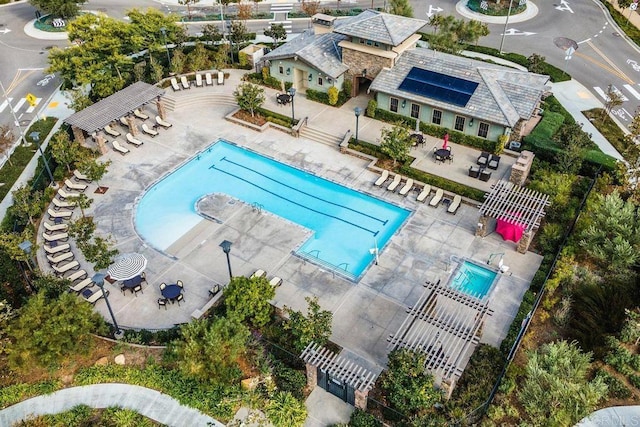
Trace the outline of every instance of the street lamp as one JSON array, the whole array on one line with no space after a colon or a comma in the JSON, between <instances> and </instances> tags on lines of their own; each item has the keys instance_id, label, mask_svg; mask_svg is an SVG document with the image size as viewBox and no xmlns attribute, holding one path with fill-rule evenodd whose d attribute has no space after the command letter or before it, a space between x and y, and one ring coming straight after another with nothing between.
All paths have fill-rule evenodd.
<instances>
[{"instance_id":1,"label":"street lamp","mask_svg":"<svg viewBox=\"0 0 640 427\"><path fill-rule=\"evenodd\" d=\"M18 245L21 250L26 254L27 258L27 264L29 269L33 274L33 270L30 262L31 254L32 243L30 241L26 240L27 241L24 241Z\"/></svg>"},{"instance_id":2,"label":"street lamp","mask_svg":"<svg viewBox=\"0 0 640 427\"><path fill-rule=\"evenodd\" d=\"M291 98L292 110L292 127L293 127L295 119L294 103L294 99L296 91L297 90L293 87L292 87L288 90L288 94L289 94Z\"/></svg>"},{"instance_id":3,"label":"street lamp","mask_svg":"<svg viewBox=\"0 0 640 427\"><path fill-rule=\"evenodd\" d=\"M232 244L233 243L227 240L225 240L219 245L223 250L223 251L226 255L230 280L233 278L232 273L229 254L231 249Z\"/></svg>"},{"instance_id":4,"label":"street lamp","mask_svg":"<svg viewBox=\"0 0 640 427\"><path fill-rule=\"evenodd\" d=\"M162 34L163 38L163 42L165 46L166 51L168 60L168 64L167 65L169 69L171 66L171 60L169 51L168 46L166 42L166 28L162 27L160 30Z\"/></svg>"},{"instance_id":5,"label":"street lamp","mask_svg":"<svg viewBox=\"0 0 640 427\"><path fill-rule=\"evenodd\" d=\"M512 7L513 0L510 0L509 4L508 13L506 18L503 32L499 51L500 54L503 54L503 47L505 39L507 28Z\"/></svg>"},{"instance_id":6,"label":"street lamp","mask_svg":"<svg viewBox=\"0 0 640 427\"><path fill-rule=\"evenodd\" d=\"M44 162L45 167L47 171L52 186L56 185L55 184L54 178L51 171L47 160L45 156L39 141L40 132L32 132L29 136L35 141L37 145Z\"/></svg>"},{"instance_id":7,"label":"street lamp","mask_svg":"<svg viewBox=\"0 0 640 427\"><path fill-rule=\"evenodd\" d=\"M362 109L359 107L355 107L354 111L356 118L356 124L355 141L356 145L358 142L358 136L359 122L359 118L362 113Z\"/></svg>"},{"instance_id":8,"label":"street lamp","mask_svg":"<svg viewBox=\"0 0 640 427\"><path fill-rule=\"evenodd\" d=\"M107 296L109 293L104 291L104 280L106 276L104 273L97 273L92 277L92 281L100 288L104 298L115 328L114 336L118 339L122 337L123 333L119 328L114 315Z\"/></svg>"}]
</instances>

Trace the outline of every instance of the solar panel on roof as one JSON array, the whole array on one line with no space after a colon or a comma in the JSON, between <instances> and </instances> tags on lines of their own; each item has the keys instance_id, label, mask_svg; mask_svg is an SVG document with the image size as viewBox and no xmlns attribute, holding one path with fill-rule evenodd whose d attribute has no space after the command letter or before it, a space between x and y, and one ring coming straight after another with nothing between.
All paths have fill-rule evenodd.
<instances>
[{"instance_id":1,"label":"solar panel on roof","mask_svg":"<svg viewBox=\"0 0 640 427\"><path fill-rule=\"evenodd\" d=\"M421 96L445 102L459 106L465 106L473 94L479 83L415 67L412 68L398 88L400 89Z\"/></svg>"}]
</instances>

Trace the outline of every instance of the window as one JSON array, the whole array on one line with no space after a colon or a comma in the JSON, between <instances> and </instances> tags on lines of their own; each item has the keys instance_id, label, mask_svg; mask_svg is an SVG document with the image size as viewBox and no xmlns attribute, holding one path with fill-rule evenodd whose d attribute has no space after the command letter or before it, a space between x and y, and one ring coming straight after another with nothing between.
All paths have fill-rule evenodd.
<instances>
[{"instance_id":1,"label":"window","mask_svg":"<svg viewBox=\"0 0 640 427\"><path fill-rule=\"evenodd\" d=\"M456 115L454 129L460 131L464 132L465 118L466 117L457 116Z\"/></svg>"},{"instance_id":2,"label":"window","mask_svg":"<svg viewBox=\"0 0 640 427\"><path fill-rule=\"evenodd\" d=\"M360 44L365 44L365 39L360 38L359 41Z\"/></svg>"},{"instance_id":3,"label":"window","mask_svg":"<svg viewBox=\"0 0 640 427\"><path fill-rule=\"evenodd\" d=\"M380 47L380 46L379 42L374 42L374 46L376 47Z\"/></svg>"},{"instance_id":4,"label":"window","mask_svg":"<svg viewBox=\"0 0 640 427\"><path fill-rule=\"evenodd\" d=\"M482 122L479 124L478 135L479 137L486 138L488 134L489 128L489 124L487 123Z\"/></svg>"},{"instance_id":5,"label":"window","mask_svg":"<svg viewBox=\"0 0 640 427\"><path fill-rule=\"evenodd\" d=\"M283 66L279 66L278 68L279 72L279 74L284 74L284 70Z\"/></svg>"},{"instance_id":6,"label":"window","mask_svg":"<svg viewBox=\"0 0 640 427\"><path fill-rule=\"evenodd\" d=\"M398 99L396 98L390 98L390 111L394 112L398 112Z\"/></svg>"},{"instance_id":7,"label":"window","mask_svg":"<svg viewBox=\"0 0 640 427\"><path fill-rule=\"evenodd\" d=\"M411 103L411 117L414 118L419 118L420 109L420 105Z\"/></svg>"},{"instance_id":8,"label":"window","mask_svg":"<svg viewBox=\"0 0 640 427\"><path fill-rule=\"evenodd\" d=\"M323 84L323 79L322 77L318 77L317 84L320 86L324 85Z\"/></svg>"},{"instance_id":9,"label":"window","mask_svg":"<svg viewBox=\"0 0 640 427\"><path fill-rule=\"evenodd\" d=\"M432 123L438 125L442 124L441 123L442 117L442 111L438 110L433 110L432 119Z\"/></svg>"},{"instance_id":10,"label":"window","mask_svg":"<svg viewBox=\"0 0 640 427\"><path fill-rule=\"evenodd\" d=\"M373 42L371 40L367 40L366 43L367 46L372 46Z\"/></svg>"}]
</instances>

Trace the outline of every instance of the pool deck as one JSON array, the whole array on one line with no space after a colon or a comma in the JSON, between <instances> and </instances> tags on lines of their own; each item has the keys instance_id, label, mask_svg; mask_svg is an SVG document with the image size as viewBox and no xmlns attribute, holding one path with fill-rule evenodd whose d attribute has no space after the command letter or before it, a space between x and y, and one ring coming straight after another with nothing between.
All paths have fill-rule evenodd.
<instances>
[{"instance_id":1,"label":"pool deck","mask_svg":"<svg viewBox=\"0 0 640 427\"><path fill-rule=\"evenodd\" d=\"M273 129L259 133L226 121L223 117L235 108L226 104L206 107L185 108L169 113L167 120L175 125L152 139L141 135L144 145L123 156L111 151L103 157L114 161L100 184L110 188L105 194L93 194L95 183L86 191L95 201L86 214L93 215L97 224L97 235L112 235L120 253L139 252L148 258L147 279L142 295L122 294L117 286L106 284L117 320L124 327L154 329L165 328L192 320L191 314L209 302L208 291L214 283L226 284L229 278L225 255L218 245L225 239L233 242L230 257L234 275L249 275L257 269L264 269L270 278L275 275L285 279L272 302L277 306L305 310L305 297L317 296L322 307L333 312L332 340L343 347L346 356L377 372L382 371L387 359L387 338L396 331L406 316L406 311L422 294L425 280L447 280L456 267L451 257L468 258L484 264L492 253L505 253L504 264L510 266L511 275L502 275L490 295L490 307L495 312L484 324L482 342L499 345L518 309L522 298L543 258L533 253L517 254L514 242L507 242L494 232L482 239L473 236L479 213L476 206L462 205L456 215L447 214L445 205L435 208L415 201L417 192L405 197L371 185L378 175L366 169L367 161L338 153L337 147L293 137ZM227 204L220 222L204 220L163 253L148 246L135 232L133 215L136 204L146 188L218 138L222 138L275 159L411 210L413 214L380 254L379 265L371 265L358 284L348 281L293 255L292 251L305 240L309 232L265 211L261 212L242 202ZM316 120L334 124L335 134L347 131L339 126L353 115L352 105L336 109L307 101L302 97L296 101L296 110L314 112ZM161 296L158 286L161 282L172 283L179 279L185 283L185 302L158 309L157 300ZM468 168L462 153L471 161L477 154L475 150L459 148L453 165L435 165L429 158L431 148L427 142L424 152L425 169L453 172L455 167ZM192 89L233 92L239 81L239 74L234 72L224 87ZM379 136L381 125L373 126L373 121L360 129L363 138ZM106 304L101 300L95 305L98 311L108 319ZM79 257L83 268L92 274L91 266ZM40 249L38 257L41 266L47 264ZM491 185L474 179L476 185Z\"/></svg>"}]
</instances>

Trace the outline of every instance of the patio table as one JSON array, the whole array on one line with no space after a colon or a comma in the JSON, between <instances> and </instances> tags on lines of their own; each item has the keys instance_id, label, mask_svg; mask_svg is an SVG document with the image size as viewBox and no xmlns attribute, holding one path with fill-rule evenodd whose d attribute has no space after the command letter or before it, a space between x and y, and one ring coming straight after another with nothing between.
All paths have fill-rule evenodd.
<instances>
[{"instance_id":1,"label":"patio table","mask_svg":"<svg viewBox=\"0 0 640 427\"><path fill-rule=\"evenodd\" d=\"M138 275L133 278L129 279L123 281L123 286L129 289L134 289L137 285L141 284L142 280L141 276Z\"/></svg>"},{"instance_id":2,"label":"patio table","mask_svg":"<svg viewBox=\"0 0 640 427\"><path fill-rule=\"evenodd\" d=\"M165 287L161 292L163 296L164 297L171 300L175 300L180 294L182 290L183 289L176 284L170 284Z\"/></svg>"}]
</instances>

